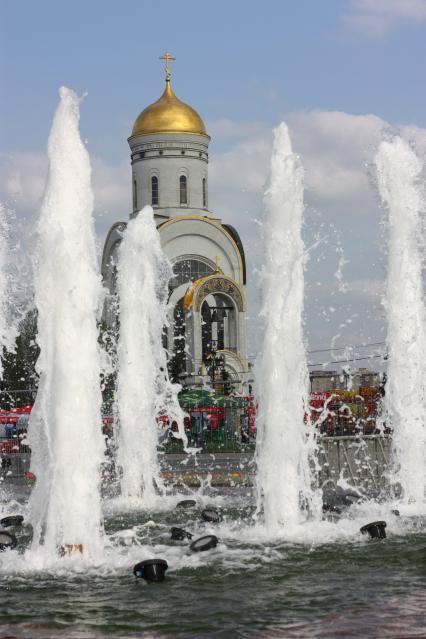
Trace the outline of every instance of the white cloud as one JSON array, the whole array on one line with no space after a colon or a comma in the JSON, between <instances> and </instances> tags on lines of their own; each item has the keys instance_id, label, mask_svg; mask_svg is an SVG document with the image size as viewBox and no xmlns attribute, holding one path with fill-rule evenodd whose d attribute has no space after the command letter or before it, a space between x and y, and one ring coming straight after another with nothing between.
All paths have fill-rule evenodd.
<instances>
[{"instance_id":1,"label":"white cloud","mask_svg":"<svg viewBox=\"0 0 426 639\"><path fill-rule=\"evenodd\" d=\"M255 193L263 191L266 182L271 145L270 136L265 133L263 137L251 137L246 141L240 142L228 151L212 157L209 170L209 177L211 188L242 189ZM244 176L244 180L240 179Z\"/></svg>"},{"instance_id":2,"label":"white cloud","mask_svg":"<svg viewBox=\"0 0 426 639\"><path fill-rule=\"evenodd\" d=\"M211 156L209 168L209 208L216 215L237 228L246 244L257 238L258 230L252 219L262 217L262 198L268 174L272 138L270 130L264 126L262 135L249 136L243 141L238 142L225 152Z\"/></svg>"},{"instance_id":3,"label":"white cloud","mask_svg":"<svg viewBox=\"0 0 426 639\"><path fill-rule=\"evenodd\" d=\"M15 211L18 216L28 217L39 207L45 184L47 165L47 159L43 154L39 154L28 152L18 152L11 154L0 154L0 196L1 200L9 205Z\"/></svg>"},{"instance_id":4,"label":"white cloud","mask_svg":"<svg viewBox=\"0 0 426 639\"><path fill-rule=\"evenodd\" d=\"M341 331L343 340L376 339L383 325L383 312L380 305L384 267L379 248L382 242L378 198L369 175L378 145L383 136L394 130L388 123L373 115L355 115L339 112L311 111L285 114L295 151L300 155L305 171L306 199L308 206L305 229L310 241L317 231L329 237L327 241L311 254L307 270L307 326L312 344L327 344L345 318L354 315L354 319ZM265 124L227 121L219 122L217 127L227 144L226 150L212 155L209 170L209 205L211 212L236 227L244 241L249 271L250 316L256 318L258 310L258 298L255 279L250 273L262 261L259 220L263 212L263 193L268 177L272 137L271 129ZM47 169L47 160L43 154L17 152L0 156L0 198L16 211L18 217L34 220L42 197ZM108 164L98 157L92 157L96 223L100 245L110 225L118 219L126 219L130 210L131 199L130 168L127 162L117 165ZM420 155L426 155L426 130L415 126L402 126L400 132L413 146ZM341 255L340 245L346 262L343 271L343 278L348 292L341 293L335 275ZM331 299L335 312L328 311Z\"/></svg>"},{"instance_id":5,"label":"white cloud","mask_svg":"<svg viewBox=\"0 0 426 639\"><path fill-rule=\"evenodd\" d=\"M328 112L313 111L302 113L291 113L284 115L289 127L294 148L301 157L305 171L306 198L309 205L324 212L326 216L336 217L340 220L353 215L368 217L377 214L377 207L369 179L368 168L371 163L382 135L389 125L375 115L355 115L339 112ZM261 214L262 196L268 175L272 136L270 129L264 126L263 130L232 145L230 149L212 157L210 167L210 204L222 216L224 212L244 225L249 217L257 217ZM410 133L416 140L422 140L423 130L411 128Z\"/></svg>"},{"instance_id":6,"label":"white cloud","mask_svg":"<svg viewBox=\"0 0 426 639\"><path fill-rule=\"evenodd\" d=\"M374 115L357 116L345 113L312 111L304 113L291 113L286 115L295 149L301 156L305 168L307 189L314 195L317 204L326 205L332 202L338 202L342 211L346 207L351 208L351 202L355 199L359 201L370 190L365 166L372 158L383 129L389 125ZM235 131L235 138L228 139L228 149L211 157L210 168L210 207L221 215L223 210L239 212L244 216L246 207L257 215L268 175L272 136L271 131L265 124L237 122L221 120L217 125L224 136L229 131ZM43 192L46 177L47 161L44 154L18 152L0 156L0 197L8 202L19 214L32 215L37 211ZM127 215L130 208L130 170L127 162L117 165L109 165L97 156L92 159L96 214L109 221ZM426 148L426 131L417 127L405 127L405 135L416 141L421 149Z\"/></svg>"},{"instance_id":7,"label":"white cloud","mask_svg":"<svg viewBox=\"0 0 426 639\"><path fill-rule=\"evenodd\" d=\"M368 173L380 139L389 128L389 124L374 115L356 115L340 112L311 111L285 114L296 153L300 154L305 170L306 198L309 206L321 211L323 218L344 223L345 220L376 218L378 213L376 197L371 185ZM244 234L253 235L258 233L249 221L262 215L262 196L268 176L272 136L270 128L258 122L234 122L230 120L222 120L215 124L225 137L228 131L235 131L235 138L229 137L227 151L210 156L210 208L217 215L239 226ZM0 155L0 198L15 210L19 216L31 217L35 215L40 204L46 178L47 162L44 154L18 152ZM127 162L117 165L109 165L97 156L92 161L95 198L95 214L103 231L118 218L127 217L131 204L130 169ZM402 135L411 142L421 156L426 154L426 129L405 125L401 130Z\"/></svg>"},{"instance_id":8,"label":"white cloud","mask_svg":"<svg viewBox=\"0 0 426 639\"><path fill-rule=\"evenodd\" d=\"M426 129L416 126L412 125L408 125L401 128L401 133L402 137L410 143L413 147L417 155L424 160L426 157Z\"/></svg>"},{"instance_id":9,"label":"white cloud","mask_svg":"<svg viewBox=\"0 0 426 639\"><path fill-rule=\"evenodd\" d=\"M226 118L207 122L207 130L214 143L223 140L228 141L231 139L238 139L256 136L264 132L265 126L263 122L255 121L248 121L244 122L231 120Z\"/></svg>"},{"instance_id":10,"label":"white cloud","mask_svg":"<svg viewBox=\"0 0 426 639\"><path fill-rule=\"evenodd\" d=\"M0 200L7 204L15 213L18 218L25 218L34 223L41 203L46 181L48 164L46 155L27 152L17 152L0 155ZM93 157L92 162L92 181L95 198L95 209L94 213L98 230L103 235L111 224L118 218L127 218L130 208L130 170L127 162L117 166L107 165L101 158Z\"/></svg>"},{"instance_id":11,"label":"white cloud","mask_svg":"<svg viewBox=\"0 0 426 639\"><path fill-rule=\"evenodd\" d=\"M288 124L294 149L301 157L305 173L306 200L309 206L321 212L323 218L339 223L352 222L354 218L363 223L377 219L380 213L377 203L377 195L371 183L374 179L373 160L382 137L398 132L411 143L419 155L426 156L426 129L414 126L404 126L398 129L373 114L357 115L333 111L310 111L284 114L284 118ZM230 216L243 227L247 225L247 220L261 215L263 193L268 177L272 138L272 131L264 124L263 129L247 135L244 140L232 141L228 149L211 157L209 173L210 177L210 203L212 211L223 217ZM236 122L235 129L244 130L244 126ZM233 128L232 123L228 121L227 127Z\"/></svg>"},{"instance_id":12,"label":"white cloud","mask_svg":"<svg viewBox=\"0 0 426 639\"><path fill-rule=\"evenodd\" d=\"M402 24L420 24L426 22L426 0L352 0L348 11L344 14L343 19L346 28L351 31L372 38L381 39L385 37L392 31Z\"/></svg>"},{"instance_id":13,"label":"white cloud","mask_svg":"<svg viewBox=\"0 0 426 639\"><path fill-rule=\"evenodd\" d=\"M342 112L328 112L312 111L312 112L289 114L286 119L289 125L295 150L301 156L305 171L305 181L307 192L306 200L309 204L340 220L354 215L365 217L376 215L377 211L375 196L371 188L369 174L372 161L383 133L389 126L386 122L373 115L354 115Z\"/></svg>"},{"instance_id":14,"label":"white cloud","mask_svg":"<svg viewBox=\"0 0 426 639\"><path fill-rule=\"evenodd\" d=\"M110 226L119 219L123 220L127 219L131 210L131 170L129 162L124 162L119 165L108 165L102 160L96 157L92 159L92 179L95 201L95 217L97 220L98 231L105 234Z\"/></svg>"}]
</instances>

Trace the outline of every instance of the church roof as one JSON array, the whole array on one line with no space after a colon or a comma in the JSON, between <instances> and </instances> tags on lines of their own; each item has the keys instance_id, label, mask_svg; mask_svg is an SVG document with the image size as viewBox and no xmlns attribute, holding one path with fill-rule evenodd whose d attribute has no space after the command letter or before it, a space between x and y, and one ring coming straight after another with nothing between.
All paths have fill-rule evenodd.
<instances>
[{"instance_id":1,"label":"church roof","mask_svg":"<svg viewBox=\"0 0 426 639\"><path fill-rule=\"evenodd\" d=\"M177 98L172 89L170 83L170 79L166 77L166 86L161 98L143 110L135 121L132 132L132 136L144 135L158 133L189 133L203 135L207 135L205 127L201 118L194 109Z\"/></svg>"}]
</instances>

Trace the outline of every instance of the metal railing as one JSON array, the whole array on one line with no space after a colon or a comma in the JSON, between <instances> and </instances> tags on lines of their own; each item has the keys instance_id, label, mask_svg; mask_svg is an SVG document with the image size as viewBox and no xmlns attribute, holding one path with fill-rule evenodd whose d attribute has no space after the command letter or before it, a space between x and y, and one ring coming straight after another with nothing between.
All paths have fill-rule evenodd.
<instances>
[{"instance_id":1,"label":"metal railing","mask_svg":"<svg viewBox=\"0 0 426 639\"><path fill-rule=\"evenodd\" d=\"M28 472L30 467L31 451L28 445L22 442L23 436L13 436L15 437L4 438L0 438L0 477L3 481L6 477L11 479L24 477L26 472Z\"/></svg>"},{"instance_id":2,"label":"metal railing","mask_svg":"<svg viewBox=\"0 0 426 639\"><path fill-rule=\"evenodd\" d=\"M203 452L220 451L237 451L254 446L255 436L254 417L247 415L245 409L241 407L229 407L195 408L186 409L188 416L185 420L185 429L188 439L188 445L197 448L201 448ZM173 450L173 444L176 448L183 447L179 440L175 439L171 430L169 440L164 447L165 451Z\"/></svg>"}]
</instances>

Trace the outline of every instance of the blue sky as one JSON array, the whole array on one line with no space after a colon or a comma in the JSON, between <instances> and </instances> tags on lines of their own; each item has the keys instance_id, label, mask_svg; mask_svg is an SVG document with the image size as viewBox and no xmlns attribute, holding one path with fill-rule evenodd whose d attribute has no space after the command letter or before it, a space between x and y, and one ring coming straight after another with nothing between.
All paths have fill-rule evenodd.
<instances>
[{"instance_id":1,"label":"blue sky","mask_svg":"<svg viewBox=\"0 0 426 639\"><path fill-rule=\"evenodd\" d=\"M285 118L306 172L306 241L319 234L326 238L307 266L307 332L311 346L323 346L339 333L341 342L378 341L385 329L380 297L386 272L383 251L385 240L371 166L379 141L389 126L402 132L423 157L426 153L426 87L423 76L426 57L426 0L265 0L261 2L140 1L78 0L0 0L0 198L31 226L38 208L46 172L45 147L61 84L89 94L81 106L81 129L92 158L99 245L112 221L127 218L130 206L130 172L127 139L138 113L162 94L164 73L159 57L167 47L178 59L172 63L172 81L176 95L199 110L211 135L210 203L214 213L240 228L252 270L259 264L259 237L255 221L262 215L262 195L267 177L272 128ZM349 288L343 295L335 274L342 249L346 260L344 276ZM253 309L257 309L254 275L250 288Z\"/></svg>"},{"instance_id":2,"label":"blue sky","mask_svg":"<svg viewBox=\"0 0 426 639\"><path fill-rule=\"evenodd\" d=\"M154 2L135 0L114 1L48 0L41 1L1 0L1 94L2 148L44 148L59 85L65 84L90 95L83 108L82 130L88 136L94 151L112 159L127 152L125 137L133 120L144 105L157 98L162 88L162 69L158 57L167 47L178 58L173 67L174 87L181 97L198 108L207 121L222 118L265 121L274 126L285 112L312 109L345 111L356 114L373 113L390 122L426 126L426 87L421 71L426 55L425 22L400 20L382 37L369 37L346 26L347 17L355 12L353 3L348 1L286 0L252 2L216 0L210 3L191 0Z\"/></svg>"}]
</instances>

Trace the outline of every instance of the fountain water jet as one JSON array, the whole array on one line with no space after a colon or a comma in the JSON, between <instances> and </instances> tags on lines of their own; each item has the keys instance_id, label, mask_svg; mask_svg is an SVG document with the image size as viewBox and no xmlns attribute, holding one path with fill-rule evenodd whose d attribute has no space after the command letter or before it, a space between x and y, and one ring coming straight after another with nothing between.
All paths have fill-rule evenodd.
<instances>
[{"instance_id":1,"label":"fountain water jet","mask_svg":"<svg viewBox=\"0 0 426 639\"><path fill-rule=\"evenodd\" d=\"M183 413L177 400L178 385L171 384L167 371L167 357L162 341L164 327L167 322L168 283L172 275L172 267L162 251L159 235L154 220L152 207L147 206L127 224L119 250L117 286L119 302L120 320L118 351L117 403L120 422L118 441L118 464L122 468L121 489L123 497L140 499L145 507L151 507L156 503L158 490L164 491L159 468L157 450L159 426L156 421L157 416L162 414L177 422L180 434L186 446L186 438L183 425Z\"/></svg>"},{"instance_id":2,"label":"fountain water jet","mask_svg":"<svg viewBox=\"0 0 426 639\"><path fill-rule=\"evenodd\" d=\"M99 489L100 468L104 449L101 428L101 402L97 320L103 301L101 281L98 273L92 212L93 208L90 159L79 135L79 97L70 89L62 87L48 142L49 173L38 225L38 250L35 262L35 302L38 312L38 343L41 351L36 368L40 376L39 390L29 424L29 440L32 451L31 468L37 479L30 501L30 518L34 531L33 546L47 562L56 557L60 548L79 547L88 561L97 560L102 551L101 511Z\"/></svg>"},{"instance_id":3,"label":"fountain water jet","mask_svg":"<svg viewBox=\"0 0 426 639\"><path fill-rule=\"evenodd\" d=\"M387 344L389 357L385 402L386 420L393 430L394 470L393 480L399 482L403 490L403 499L408 502L424 503L426 486L426 319L422 278L423 260L423 221L424 203L419 183L422 164L406 142L396 136L392 141L382 141L376 159L378 183L382 202L389 210L389 249L387 286L385 300L388 322Z\"/></svg>"},{"instance_id":4,"label":"fountain water jet","mask_svg":"<svg viewBox=\"0 0 426 639\"><path fill-rule=\"evenodd\" d=\"M265 258L263 278L263 297L261 314L265 320L262 354L257 363L256 377L258 381L259 404L257 444L256 449L257 469L258 512L263 512L266 530L273 535L281 535L285 526L294 527L305 519L307 512L300 507L312 508L317 501L311 486L312 480L309 460L315 444L306 417L308 413L308 372L303 336L304 272L306 255L301 233L303 221L303 169L297 156L293 153L287 126L283 122L275 131L270 173L270 183L265 195L266 214L263 225L264 232Z\"/></svg>"}]
</instances>

